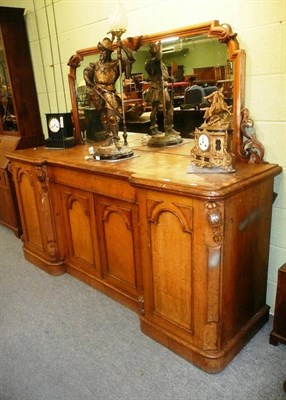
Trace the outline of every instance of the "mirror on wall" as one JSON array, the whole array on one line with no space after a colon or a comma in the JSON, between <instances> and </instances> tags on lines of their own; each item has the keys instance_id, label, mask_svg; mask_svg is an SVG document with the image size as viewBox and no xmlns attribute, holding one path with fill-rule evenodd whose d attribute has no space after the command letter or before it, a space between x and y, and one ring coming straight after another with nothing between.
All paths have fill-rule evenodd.
<instances>
[{"instance_id":1,"label":"mirror on wall","mask_svg":"<svg viewBox=\"0 0 286 400\"><path fill-rule=\"evenodd\" d=\"M1 32L0 33L0 113L1 117L0 124L0 132L3 131L10 133L17 132L18 130L18 126L16 117L15 112L12 90L9 77L9 73L7 65L2 37Z\"/></svg>"},{"instance_id":2,"label":"mirror on wall","mask_svg":"<svg viewBox=\"0 0 286 400\"><path fill-rule=\"evenodd\" d=\"M233 117L233 133L234 150L239 147L240 137L239 127L240 123L240 111L242 107L244 87L244 52L240 49L234 33L228 24L220 25L217 20L205 23L165 32L143 35L140 39L141 46L135 52L136 61L132 66L131 78L127 79L123 76L123 97L126 114L127 132L134 132L147 133L151 122L149 117L151 108L147 96L149 84L148 75L145 69L145 62L150 56L149 51L150 43L161 41L163 54L163 62L167 66L170 78L168 86L174 107L174 128L180 132L183 137L191 138L196 127L201 125L205 110L208 105L207 100L203 98L199 101L194 102L190 95L190 87L195 84L201 88L206 96L213 91L223 87L226 102L232 107ZM101 140L102 129L99 117L97 113L88 102L83 74L83 70L91 63L97 62L99 50L95 47L78 51L69 60L70 71L69 78L76 138L78 143L83 143L85 139L90 140ZM158 123L163 122L163 114L158 116ZM133 39L138 43L139 37Z\"/></svg>"}]
</instances>

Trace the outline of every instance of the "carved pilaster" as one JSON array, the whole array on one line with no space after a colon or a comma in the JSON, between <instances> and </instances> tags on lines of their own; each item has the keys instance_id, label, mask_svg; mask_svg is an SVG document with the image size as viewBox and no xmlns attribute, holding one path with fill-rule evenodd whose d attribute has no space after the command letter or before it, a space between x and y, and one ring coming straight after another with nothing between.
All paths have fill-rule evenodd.
<instances>
[{"instance_id":1,"label":"carved pilaster","mask_svg":"<svg viewBox=\"0 0 286 400\"><path fill-rule=\"evenodd\" d=\"M220 323L220 284L222 251L223 233L223 212L221 204L214 201L208 201L205 205L207 220L212 232L206 246L207 254L207 281L206 292L207 300L206 317L204 333L204 349L207 350L216 349L220 347L219 331Z\"/></svg>"},{"instance_id":2,"label":"carved pilaster","mask_svg":"<svg viewBox=\"0 0 286 400\"><path fill-rule=\"evenodd\" d=\"M49 258L53 262L58 260L58 251L56 242L55 237L56 237L54 224L53 223L53 218L49 193L49 182L47 170L45 166L40 165L35 167L36 176L38 181L40 182L41 192L41 203L42 213L47 241L46 248Z\"/></svg>"}]
</instances>

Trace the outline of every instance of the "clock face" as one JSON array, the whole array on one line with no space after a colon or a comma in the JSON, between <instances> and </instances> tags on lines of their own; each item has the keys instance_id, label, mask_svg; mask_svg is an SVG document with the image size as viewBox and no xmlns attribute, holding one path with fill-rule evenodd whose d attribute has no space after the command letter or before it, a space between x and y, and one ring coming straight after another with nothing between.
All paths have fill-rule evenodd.
<instances>
[{"instance_id":1,"label":"clock face","mask_svg":"<svg viewBox=\"0 0 286 400\"><path fill-rule=\"evenodd\" d=\"M48 123L49 128L51 132L55 133L59 132L60 128L61 128L59 119L54 117L50 119Z\"/></svg>"},{"instance_id":2,"label":"clock face","mask_svg":"<svg viewBox=\"0 0 286 400\"><path fill-rule=\"evenodd\" d=\"M205 134L201 134L198 139L198 144L201 151L207 151L209 149L210 143L209 137Z\"/></svg>"}]
</instances>

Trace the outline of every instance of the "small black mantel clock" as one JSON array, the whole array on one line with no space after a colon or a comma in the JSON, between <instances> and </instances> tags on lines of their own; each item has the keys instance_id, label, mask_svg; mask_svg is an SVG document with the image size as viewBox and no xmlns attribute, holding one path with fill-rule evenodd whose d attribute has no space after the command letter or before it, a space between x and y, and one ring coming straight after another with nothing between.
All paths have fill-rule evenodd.
<instances>
[{"instance_id":1,"label":"small black mantel clock","mask_svg":"<svg viewBox=\"0 0 286 400\"><path fill-rule=\"evenodd\" d=\"M48 148L57 148L55 149L69 148L75 146L76 140L73 134L73 130L72 117L71 113L51 113L46 115L48 131L49 136L45 141L45 146Z\"/></svg>"}]
</instances>

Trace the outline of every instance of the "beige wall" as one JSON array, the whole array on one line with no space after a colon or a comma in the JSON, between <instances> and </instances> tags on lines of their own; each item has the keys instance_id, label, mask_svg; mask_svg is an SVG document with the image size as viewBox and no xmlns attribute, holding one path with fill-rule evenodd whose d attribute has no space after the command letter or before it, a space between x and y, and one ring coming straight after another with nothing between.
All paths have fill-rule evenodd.
<instances>
[{"instance_id":1,"label":"beige wall","mask_svg":"<svg viewBox=\"0 0 286 400\"><path fill-rule=\"evenodd\" d=\"M286 132L285 115L286 111L285 57L286 51L285 46L286 28L284 0L224 0L216 1L202 0L198 1L188 0L122 0L128 19L128 36L151 33L211 20L218 19L221 23L228 22L238 34L239 45L246 50L246 97L245 104L255 122L258 139L264 144L266 152L265 159L270 162L279 163L285 172L275 179L275 190L278 194L273 207L273 214L267 297L267 301L273 314L274 309L277 280L277 270L286 260L286 181L285 177L286 157ZM108 32L108 17L116 5L118 0L0 0L0 6L12 6L25 8L28 32L44 129L45 129L45 113L69 111L70 107L70 97L67 82L68 69L67 64L70 56L78 49L94 46Z\"/></svg>"}]
</instances>

